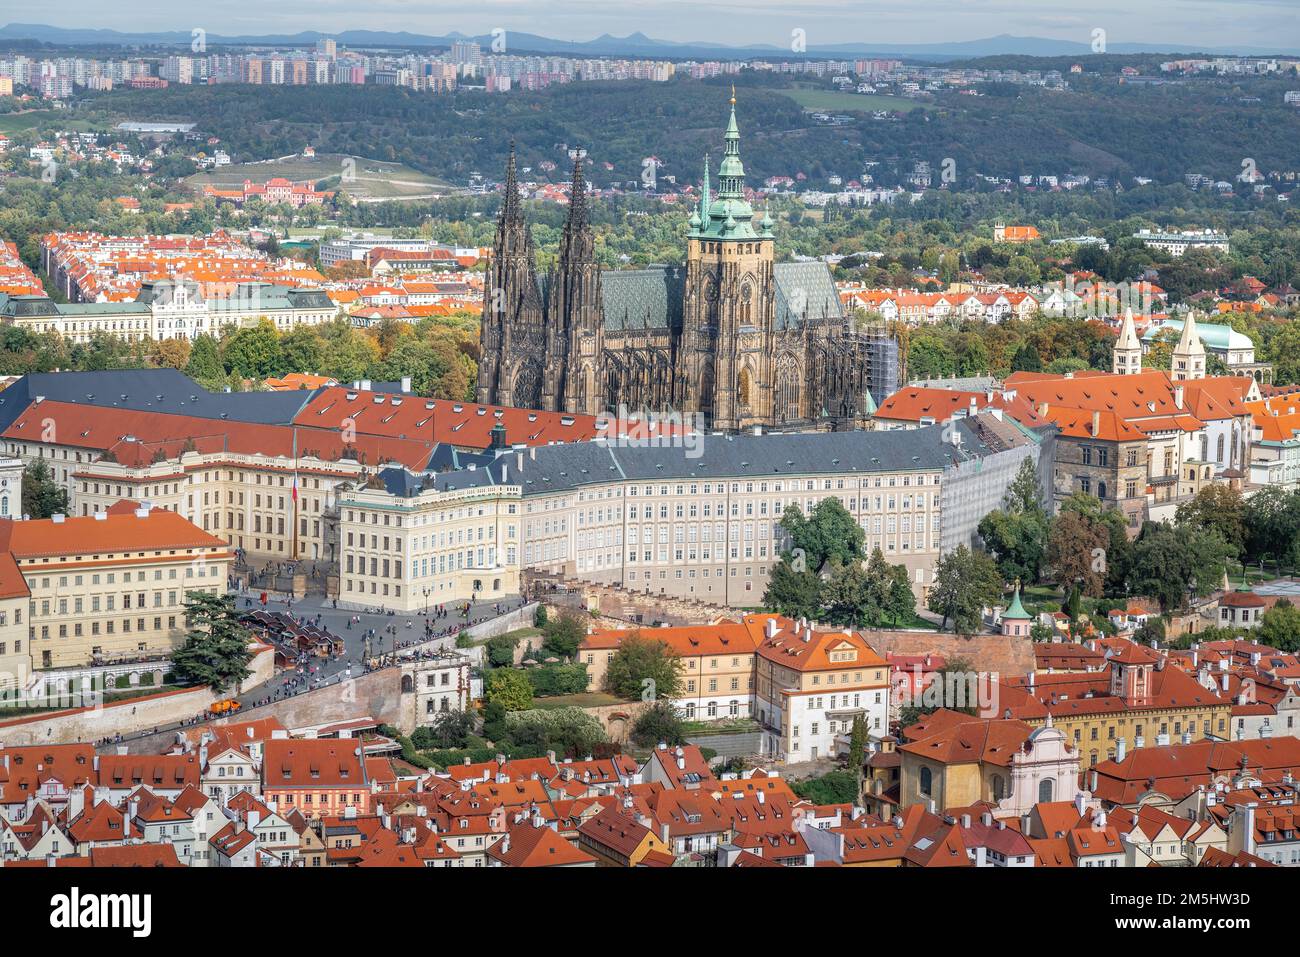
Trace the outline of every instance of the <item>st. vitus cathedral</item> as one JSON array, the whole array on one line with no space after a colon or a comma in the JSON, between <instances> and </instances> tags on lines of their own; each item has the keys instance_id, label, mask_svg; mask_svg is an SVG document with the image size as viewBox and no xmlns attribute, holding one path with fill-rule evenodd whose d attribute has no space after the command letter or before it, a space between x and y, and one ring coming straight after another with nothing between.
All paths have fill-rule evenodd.
<instances>
[{"instance_id":1,"label":"st. vitus cathedral","mask_svg":"<svg viewBox=\"0 0 1300 957\"><path fill-rule=\"evenodd\" d=\"M829 269L823 262L776 263L772 220L765 212L759 221L745 196L734 93L715 194L706 155L699 201L690 215L685 265L629 270L603 270L597 265L580 150L575 157L569 209L556 264L545 277L538 276L531 232L522 212L512 148L492 256L486 279L478 389L480 403L589 414L648 411L701 417L709 429L728 431L758 426L777 429L857 427L898 384L897 344L879 328L856 329L844 315Z\"/></svg>"}]
</instances>

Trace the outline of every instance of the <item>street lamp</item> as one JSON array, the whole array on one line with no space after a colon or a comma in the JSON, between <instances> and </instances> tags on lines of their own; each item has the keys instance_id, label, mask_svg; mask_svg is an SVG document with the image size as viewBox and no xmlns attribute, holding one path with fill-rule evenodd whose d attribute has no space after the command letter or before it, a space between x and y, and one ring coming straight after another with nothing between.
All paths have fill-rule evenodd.
<instances>
[{"instance_id":1,"label":"street lamp","mask_svg":"<svg viewBox=\"0 0 1300 957\"><path fill-rule=\"evenodd\" d=\"M427 618L428 615L428 601L431 590L429 586L423 586L422 590L425 600L425 606L424 613Z\"/></svg>"}]
</instances>

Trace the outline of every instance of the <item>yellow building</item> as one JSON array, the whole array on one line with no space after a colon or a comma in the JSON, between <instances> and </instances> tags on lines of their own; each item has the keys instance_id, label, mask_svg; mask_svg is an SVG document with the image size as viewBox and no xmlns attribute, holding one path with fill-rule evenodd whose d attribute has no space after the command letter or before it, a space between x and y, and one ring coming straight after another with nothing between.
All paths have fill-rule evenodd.
<instances>
[{"instance_id":1,"label":"yellow building","mask_svg":"<svg viewBox=\"0 0 1300 957\"><path fill-rule=\"evenodd\" d=\"M78 667L134 657L163 657L179 645L187 631L184 607L187 592L204 591L216 594L226 592L230 554L224 541L199 529L176 513L160 509L133 509L128 506L92 516L21 521L0 521L0 551L10 555L29 592L25 652L37 668ZM16 594L17 582L2 590Z\"/></svg>"},{"instance_id":2,"label":"yellow building","mask_svg":"<svg viewBox=\"0 0 1300 957\"><path fill-rule=\"evenodd\" d=\"M519 592L520 487L494 483L486 470L444 473L424 478L393 468L360 487L340 494L338 506L341 555L339 602L357 606L382 606L399 611L417 611L437 604L502 599Z\"/></svg>"},{"instance_id":3,"label":"yellow building","mask_svg":"<svg viewBox=\"0 0 1300 957\"><path fill-rule=\"evenodd\" d=\"M1036 675L1004 680L999 686L995 714L1015 718L1035 726L1042 725L1049 713L1055 726L1064 732L1078 751L1083 770L1109 758L1120 758L1127 749L1211 739L1229 740L1232 700L1203 687L1196 679L1170 664L1157 652L1130 641L1112 642L1101 671Z\"/></svg>"},{"instance_id":4,"label":"yellow building","mask_svg":"<svg viewBox=\"0 0 1300 957\"><path fill-rule=\"evenodd\" d=\"M855 718L862 717L869 732L879 737L887 733L888 697L888 665L858 633L847 630L820 630L807 621L794 621L779 615L759 614L704 625L591 632L579 649L579 660L587 665L592 688L603 688L609 662L627 636L634 633L666 643L681 662L681 690L673 701L685 718L704 721L750 717L763 727L763 751L792 761L836 755L838 738L848 735Z\"/></svg>"}]
</instances>

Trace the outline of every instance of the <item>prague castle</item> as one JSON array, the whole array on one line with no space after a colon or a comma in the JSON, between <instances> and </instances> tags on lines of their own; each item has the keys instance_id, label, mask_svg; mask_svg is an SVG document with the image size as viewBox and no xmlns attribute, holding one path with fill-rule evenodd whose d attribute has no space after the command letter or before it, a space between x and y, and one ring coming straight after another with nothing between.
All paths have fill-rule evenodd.
<instances>
[{"instance_id":1,"label":"prague castle","mask_svg":"<svg viewBox=\"0 0 1300 957\"><path fill-rule=\"evenodd\" d=\"M772 219L765 212L759 219L746 198L734 93L715 193L706 156L699 200L690 214L685 264L633 270L601 270L596 261L594 235L589 222L581 151L575 158L569 210L555 266L544 276L538 274L532 237L519 196L513 149L508 163L505 190L485 292L478 388L479 402L570 413L670 411L702 420L710 429L729 431L755 427L790 429L857 427L898 384L898 347L882 328L857 328L844 314L828 267L822 262L777 263Z\"/></svg>"}]
</instances>

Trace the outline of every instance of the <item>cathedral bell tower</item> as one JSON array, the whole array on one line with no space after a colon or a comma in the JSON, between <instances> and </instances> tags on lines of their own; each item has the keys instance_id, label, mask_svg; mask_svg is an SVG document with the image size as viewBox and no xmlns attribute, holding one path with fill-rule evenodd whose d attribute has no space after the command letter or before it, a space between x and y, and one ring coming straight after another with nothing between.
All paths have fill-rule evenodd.
<instances>
[{"instance_id":1,"label":"cathedral bell tower","mask_svg":"<svg viewBox=\"0 0 1300 957\"><path fill-rule=\"evenodd\" d=\"M530 229L524 218L517 180L515 150L512 142L507 165L505 188L491 257L485 277L483 327L477 396L479 402L538 409L541 404L545 339L543 305L537 282L534 247Z\"/></svg>"},{"instance_id":2,"label":"cathedral bell tower","mask_svg":"<svg viewBox=\"0 0 1300 957\"><path fill-rule=\"evenodd\" d=\"M675 403L682 412L702 414L709 428L729 431L742 428L752 421L770 421L772 401L772 339L776 299L773 273L774 241L768 216L755 229L754 212L744 194L744 169L739 152L734 86L716 196L711 194L709 162L706 155L700 200L689 221L682 335L677 355L677 378L674 390Z\"/></svg>"},{"instance_id":3,"label":"cathedral bell tower","mask_svg":"<svg viewBox=\"0 0 1300 957\"><path fill-rule=\"evenodd\" d=\"M543 379L542 408L585 414L597 414L603 410L601 402L601 360L604 344L600 270L595 258L595 239L588 219L587 188L583 173L584 150L576 149L568 214L560 242L558 258L547 283L546 322L547 332Z\"/></svg>"}]
</instances>

